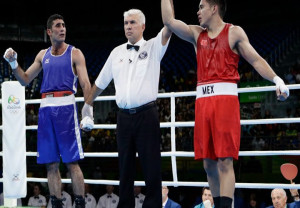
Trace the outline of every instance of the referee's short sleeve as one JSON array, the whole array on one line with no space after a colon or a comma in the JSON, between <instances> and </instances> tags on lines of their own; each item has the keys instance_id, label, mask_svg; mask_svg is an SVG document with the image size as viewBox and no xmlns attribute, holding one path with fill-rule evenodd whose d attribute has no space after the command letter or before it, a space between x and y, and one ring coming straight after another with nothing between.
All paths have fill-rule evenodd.
<instances>
[{"instance_id":1,"label":"referee's short sleeve","mask_svg":"<svg viewBox=\"0 0 300 208\"><path fill-rule=\"evenodd\" d=\"M96 80L95 81L95 85L99 88L103 90L106 88L111 81L113 77L112 76L112 61L113 51L109 56L101 71L98 76Z\"/></svg>"},{"instance_id":2,"label":"referee's short sleeve","mask_svg":"<svg viewBox=\"0 0 300 208\"><path fill-rule=\"evenodd\" d=\"M158 53L158 58L161 60L163 57L166 51L170 41L170 37L169 39L165 45L162 45L162 39L163 31L163 27L160 32L158 34L154 39L155 39L155 44L156 50Z\"/></svg>"}]
</instances>

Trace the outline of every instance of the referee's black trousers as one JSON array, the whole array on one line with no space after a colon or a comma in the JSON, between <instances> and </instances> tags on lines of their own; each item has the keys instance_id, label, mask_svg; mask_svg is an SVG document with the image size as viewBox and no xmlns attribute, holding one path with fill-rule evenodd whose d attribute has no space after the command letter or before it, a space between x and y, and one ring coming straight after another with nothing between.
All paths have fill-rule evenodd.
<instances>
[{"instance_id":1,"label":"referee's black trousers","mask_svg":"<svg viewBox=\"0 0 300 208\"><path fill-rule=\"evenodd\" d=\"M149 108L134 114L130 114L119 110L117 118L117 135L119 166L120 172L119 201L118 208L134 208L135 206L134 189L136 153L138 151L139 160L141 164L146 185L145 199L143 204L143 208L162 208L161 171L160 139L160 127L159 116L156 105Z\"/></svg>"}]
</instances>

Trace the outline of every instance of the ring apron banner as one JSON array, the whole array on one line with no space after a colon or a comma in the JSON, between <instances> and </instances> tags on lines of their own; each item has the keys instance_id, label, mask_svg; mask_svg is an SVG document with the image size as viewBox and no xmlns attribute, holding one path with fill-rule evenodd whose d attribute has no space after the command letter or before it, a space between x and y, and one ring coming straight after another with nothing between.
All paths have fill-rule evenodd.
<instances>
[{"instance_id":1,"label":"ring apron banner","mask_svg":"<svg viewBox=\"0 0 300 208\"><path fill-rule=\"evenodd\" d=\"M3 180L4 198L14 199L19 198L25 197L27 193L26 158L26 133L25 100L25 87L21 86L18 81L8 81L2 83L2 113L3 121L2 119L3 129Z\"/></svg>"}]
</instances>

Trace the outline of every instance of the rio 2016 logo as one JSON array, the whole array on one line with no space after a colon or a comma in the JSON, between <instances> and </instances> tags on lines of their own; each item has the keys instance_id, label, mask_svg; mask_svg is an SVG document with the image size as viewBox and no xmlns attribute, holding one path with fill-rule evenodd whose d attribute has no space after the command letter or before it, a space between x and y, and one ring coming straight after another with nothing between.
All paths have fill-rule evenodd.
<instances>
[{"instance_id":1,"label":"rio 2016 logo","mask_svg":"<svg viewBox=\"0 0 300 208\"><path fill-rule=\"evenodd\" d=\"M14 96L15 95L10 95L8 98L8 104L7 109L11 112L9 113L16 114L20 111L21 107L19 104L20 104L20 99Z\"/></svg>"},{"instance_id":2,"label":"rio 2016 logo","mask_svg":"<svg viewBox=\"0 0 300 208\"><path fill-rule=\"evenodd\" d=\"M15 104L16 105L20 103L20 99L15 97L16 96L10 95L8 99L8 104Z\"/></svg>"}]
</instances>

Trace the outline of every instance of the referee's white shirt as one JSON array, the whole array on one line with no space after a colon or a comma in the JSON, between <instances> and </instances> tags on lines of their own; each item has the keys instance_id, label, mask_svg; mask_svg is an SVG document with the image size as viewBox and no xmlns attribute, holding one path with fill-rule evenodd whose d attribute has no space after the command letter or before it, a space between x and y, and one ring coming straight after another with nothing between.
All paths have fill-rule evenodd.
<instances>
[{"instance_id":1,"label":"referee's white shirt","mask_svg":"<svg viewBox=\"0 0 300 208\"><path fill-rule=\"evenodd\" d=\"M136 196L135 197L135 208L142 208L143 203L145 199L145 195L141 193Z\"/></svg>"},{"instance_id":2,"label":"referee's white shirt","mask_svg":"<svg viewBox=\"0 0 300 208\"><path fill-rule=\"evenodd\" d=\"M63 204L63 208L72 208L72 199L70 195L71 194L66 193L68 192L62 191L62 197L61 197ZM50 198L48 202L47 208L51 208L52 207L51 198Z\"/></svg>"},{"instance_id":3,"label":"referee's white shirt","mask_svg":"<svg viewBox=\"0 0 300 208\"><path fill-rule=\"evenodd\" d=\"M169 43L169 40L163 47L162 42L162 29L156 37L146 41L143 38L134 45L141 46L137 52L134 48L127 50L127 44L131 44L128 42L117 47L112 51L100 73L95 82L97 87L104 90L113 78L116 91L116 102L119 108L123 108L127 109L141 106L157 99L159 81L160 71L160 63L165 53Z\"/></svg>"},{"instance_id":4,"label":"referee's white shirt","mask_svg":"<svg viewBox=\"0 0 300 208\"><path fill-rule=\"evenodd\" d=\"M117 208L119 201L119 197L115 194L114 193L110 194L110 195L106 193L107 194L102 195L99 199L97 206L97 208Z\"/></svg>"},{"instance_id":5,"label":"referee's white shirt","mask_svg":"<svg viewBox=\"0 0 300 208\"><path fill-rule=\"evenodd\" d=\"M96 208L97 205L96 200L94 196L88 193L86 193L85 196L85 208ZM75 201L73 204L73 208L75 208Z\"/></svg>"},{"instance_id":6,"label":"referee's white shirt","mask_svg":"<svg viewBox=\"0 0 300 208\"><path fill-rule=\"evenodd\" d=\"M30 197L28 202L28 206L39 207L46 207L47 204L46 199L43 195L38 195L37 197L31 196L33 197Z\"/></svg>"},{"instance_id":7,"label":"referee's white shirt","mask_svg":"<svg viewBox=\"0 0 300 208\"><path fill-rule=\"evenodd\" d=\"M85 195L85 203L86 201L85 206L85 208L96 208L97 205L96 200L94 196L88 193Z\"/></svg>"}]
</instances>

